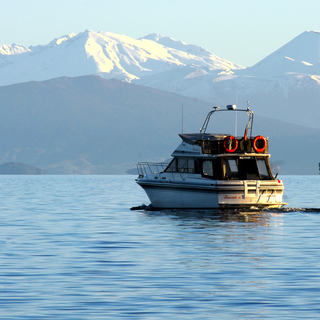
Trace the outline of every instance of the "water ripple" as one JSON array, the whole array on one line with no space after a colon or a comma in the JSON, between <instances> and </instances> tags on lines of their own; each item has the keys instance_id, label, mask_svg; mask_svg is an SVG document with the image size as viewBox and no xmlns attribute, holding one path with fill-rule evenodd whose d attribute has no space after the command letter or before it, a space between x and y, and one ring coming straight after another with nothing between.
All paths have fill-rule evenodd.
<instances>
[{"instance_id":1,"label":"water ripple","mask_svg":"<svg viewBox=\"0 0 320 320\"><path fill-rule=\"evenodd\" d=\"M146 203L147 199L141 189L135 185L131 176L59 176L19 177L3 176L0 200L0 319L137 319L258 319L314 319L319 317L320 293L320 280L319 267L320 245L318 240L320 214L311 208L319 208L320 204L312 200L317 194L309 195L310 190L319 190L319 178L287 177L286 188L292 207L277 210L251 211L158 211L128 210L138 203ZM299 185L305 194L298 193L291 185ZM310 181L314 184L312 188L302 186Z\"/></svg>"}]
</instances>

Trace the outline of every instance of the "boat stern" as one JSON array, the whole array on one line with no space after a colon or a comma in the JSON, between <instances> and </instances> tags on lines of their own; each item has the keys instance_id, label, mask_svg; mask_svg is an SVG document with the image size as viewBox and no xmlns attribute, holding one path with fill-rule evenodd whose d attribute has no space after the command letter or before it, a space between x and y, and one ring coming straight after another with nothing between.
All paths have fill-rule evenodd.
<instances>
[{"instance_id":1,"label":"boat stern","mask_svg":"<svg viewBox=\"0 0 320 320\"><path fill-rule=\"evenodd\" d=\"M235 182L226 181L222 181L218 183L220 191L218 197L219 208L242 207L276 208L279 208L288 203L283 203L283 196L284 186L282 180L268 180L264 181L258 180L244 180L242 181L238 181L238 185L236 187Z\"/></svg>"}]
</instances>

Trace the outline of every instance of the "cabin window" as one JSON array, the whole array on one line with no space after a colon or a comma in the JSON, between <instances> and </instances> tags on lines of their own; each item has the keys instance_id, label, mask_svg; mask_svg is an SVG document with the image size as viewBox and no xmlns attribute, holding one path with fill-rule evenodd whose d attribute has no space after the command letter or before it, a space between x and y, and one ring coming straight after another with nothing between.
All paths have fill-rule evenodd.
<instances>
[{"instance_id":1,"label":"cabin window","mask_svg":"<svg viewBox=\"0 0 320 320\"><path fill-rule=\"evenodd\" d=\"M228 161L230 172L234 173L238 173L238 168L237 161L234 159L229 159Z\"/></svg>"},{"instance_id":2,"label":"cabin window","mask_svg":"<svg viewBox=\"0 0 320 320\"><path fill-rule=\"evenodd\" d=\"M267 180L271 178L268 168L267 159L262 158L250 157L243 157L235 158L237 157L231 158L225 158L222 162L222 170L224 179L244 180Z\"/></svg>"},{"instance_id":3,"label":"cabin window","mask_svg":"<svg viewBox=\"0 0 320 320\"><path fill-rule=\"evenodd\" d=\"M270 177L270 175L266 164L265 159L257 159L257 164L259 172L261 179L269 179Z\"/></svg>"},{"instance_id":4,"label":"cabin window","mask_svg":"<svg viewBox=\"0 0 320 320\"><path fill-rule=\"evenodd\" d=\"M209 161L203 161L202 166L202 172L204 176L214 177L213 176L213 165L212 161L208 160Z\"/></svg>"},{"instance_id":5,"label":"cabin window","mask_svg":"<svg viewBox=\"0 0 320 320\"><path fill-rule=\"evenodd\" d=\"M217 179L217 175L218 171L216 159L212 159L214 160L204 160L200 162L201 166L200 165L200 170L203 177L211 179Z\"/></svg>"},{"instance_id":6,"label":"cabin window","mask_svg":"<svg viewBox=\"0 0 320 320\"><path fill-rule=\"evenodd\" d=\"M194 173L194 159L183 158L179 158L181 159L178 159L178 168L179 172L188 173Z\"/></svg>"},{"instance_id":7,"label":"cabin window","mask_svg":"<svg viewBox=\"0 0 320 320\"><path fill-rule=\"evenodd\" d=\"M176 158L172 159L172 160L167 167L164 172L177 172L177 159Z\"/></svg>"},{"instance_id":8,"label":"cabin window","mask_svg":"<svg viewBox=\"0 0 320 320\"><path fill-rule=\"evenodd\" d=\"M239 178L242 180L258 180L260 179L256 161L257 160L253 157L240 157L239 160Z\"/></svg>"},{"instance_id":9,"label":"cabin window","mask_svg":"<svg viewBox=\"0 0 320 320\"><path fill-rule=\"evenodd\" d=\"M195 163L194 159L190 158L174 158L165 170L165 172L171 172L190 173L194 173L195 171Z\"/></svg>"},{"instance_id":10,"label":"cabin window","mask_svg":"<svg viewBox=\"0 0 320 320\"><path fill-rule=\"evenodd\" d=\"M233 158L229 158L225 160L224 171L224 175L226 179L239 179L239 172L237 159Z\"/></svg>"}]
</instances>

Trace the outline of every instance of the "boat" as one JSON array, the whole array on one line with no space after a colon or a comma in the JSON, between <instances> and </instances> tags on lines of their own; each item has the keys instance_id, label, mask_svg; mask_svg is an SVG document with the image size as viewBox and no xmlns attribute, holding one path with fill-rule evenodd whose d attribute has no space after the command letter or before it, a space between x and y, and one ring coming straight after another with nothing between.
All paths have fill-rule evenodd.
<instances>
[{"instance_id":1,"label":"boat","mask_svg":"<svg viewBox=\"0 0 320 320\"><path fill-rule=\"evenodd\" d=\"M136 181L145 191L154 209L230 209L263 208L279 208L286 204L283 200L284 185L282 181L272 174L270 165L268 149L269 142L267 138L261 135L252 136L253 120L254 114L247 105L247 109L237 109L236 105L227 105L226 108L215 107L208 114L199 133L183 133L179 134L182 141L172 154L172 160L168 163L161 163L141 162L137 164L138 174ZM223 133L206 133L212 115L221 112L245 112L248 117L243 136L235 136Z\"/></svg>"}]
</instances>

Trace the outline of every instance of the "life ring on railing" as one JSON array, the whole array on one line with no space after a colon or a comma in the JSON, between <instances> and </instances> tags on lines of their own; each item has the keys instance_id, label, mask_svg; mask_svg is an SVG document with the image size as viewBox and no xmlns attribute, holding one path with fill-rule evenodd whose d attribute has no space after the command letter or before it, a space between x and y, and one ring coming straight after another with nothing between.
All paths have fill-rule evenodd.
<instances>
[{"instance_id":1,"label":"life ring on railing","mask_svg":"<svg viewBox=\"0 0 320 320\"><path fill-rule=\"evenodd\" d=\"M228 136L224 139L223 144L223 146L226 152L233 153L238 147L238 140L233 136Z\"/></svg>"},{"instance_id":2,"label":"life ring on railing","mask_svg":"<svg viewBox=\"0 0 320 320\"><path fill-rule=\"evenodd\" d=\"M266 149L266 139L262 136L260 135L256 137L255 138L253 142L253 147L256 152L261 153ZM257 147L257 142L260 145L258 146Z\"/></svg>"}]
</instances>

